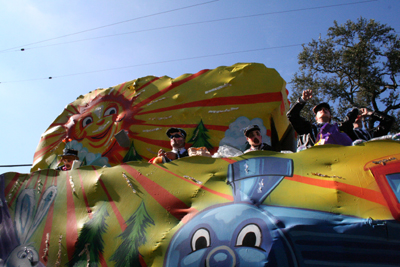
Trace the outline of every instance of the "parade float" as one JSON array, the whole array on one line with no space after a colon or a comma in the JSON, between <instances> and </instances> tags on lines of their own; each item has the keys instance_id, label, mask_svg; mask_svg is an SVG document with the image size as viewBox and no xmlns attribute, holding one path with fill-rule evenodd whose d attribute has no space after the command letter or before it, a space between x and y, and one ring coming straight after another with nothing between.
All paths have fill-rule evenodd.
<instances>
[{"instance_id":1,"label":"parade float","mask_svg":"<svg viewBox=\"0 0 400 267\"><path fill-rule=\"evenodd\" d=\"M295 138L286 116L289 105L285 82L276 71L261 64L251 63L200 71L195 74L185 74L177 78L148 76L105 89L98 89L78 98L67 106L42 135L35 153L30 174L8 173L0 175L0 266L254 266L399 266L400 236L400 142L390 139L370 141L353 146L324 145L293 153ZM186 147L206 147L212 156L192 156L160 164L147 163L161 149L170 150L170 143L165 133L169 127L179 127L187 132ZM275 151L258 151L242 154L247 145L242 129L251 124L259 124L264 142L270 143ZM64 147L77 150L81 162L80 167L65 171L56 170Z\"/></svg>"}]
</instances>

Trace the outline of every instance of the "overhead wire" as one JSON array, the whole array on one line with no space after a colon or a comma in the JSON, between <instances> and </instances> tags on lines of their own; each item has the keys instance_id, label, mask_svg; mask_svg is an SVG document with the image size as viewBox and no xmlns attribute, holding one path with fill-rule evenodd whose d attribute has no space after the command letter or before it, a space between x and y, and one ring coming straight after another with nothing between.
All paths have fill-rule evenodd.
<instances>
[{"instance_id":1,"label":"overhead wire","mask_svg":"<svg viewBox=\"0 0 400 267\"><path fill-rule=\"evenodd\" d=\"M285 48L299 46L303 44L294 44L290 45L287 45L271 47L252 49L237 51L227 52L214 54L197 56L185 58L166 60L140 64L131 65L127 66L98 70L68 74L55 76L51 76L46 78L41 78L21 80L11 81L6 81L0 82L0 84L9 83L26 82L28 81L43 80L61 78L81 75L101 72L131 68L157 64L176 62L203 58L220 56L234 54L242 53L259 51L273 49Z\"/></svg>"},{"instance_id":2,"label":"overhead wire","mask_svg":"<svg viewBox=\"0 0 400 267\"><path fill-rule=\"evenodd\" d=\"M198 59L203 58L220 56L234 54L242 53L259 51L273 49L292 47L296 46L300 46L303 44L294 44L292 45L281 46L265 48L252 49L237 51L227 52L214 54L198 56L190 57L186 58L174 59L162 61L152 62L148 63L138 64L128 66L113 68L101 70L88 72L82 74L100 72L129 68L158 64L176 62L188 60ZM58 78L71 76L80 75L83 73L78 73L76 74L63 75L57 76L53 76L53 78Z\"/></svg>"},{"instance_id":3,"label":"overhead wire","mask_svg":"<svg viewBox=\"0 0 400 267\"><path fill-rule=\"evenodd\" d=\"M273 47L268 47L236 51L205 55L198 56L178 59L174 59L140 64L126 66L99 70L89 71L70 74L61 75L55 76L51 76L44 78L38 78L21 80L11 81L4 81L0 83L10 83L32 81L49 79L67 77L108 71L122 69L165 63L175 62L196 59L226 55L258 51L273 49L284 48L299 46L304 44L292 44L290 45L279 46ZM367 1L362 1L350 3L330 5L317 7L305 8L291 10L271 12L265 13L242 16L205 21L190 23L175 25L168 26L144 30L135 31L130 33L135 33L145 31L157 30L161 29L191 25L205 23L217 22L221 21L252 17L269 15L274 14L278 14L292 12L296 12L300 11L317 9L334 7L348 5L358 4L378 1L376 0L365 0ZM109 37L119 35L123 35L121 34L113 34L105 37ZM89 39L102 38L106 38L104 37L97 37ZM202 3L202 4L209 3L213 1ZM171 11L159 12L162 13L169 12ZM110 25L114 25L117 23L109 24ZM82 40L78 40L74 42L80 41L84 41ZM128 35L129 33L123 33Z\"/></svg>"},{"instance_id":4,"label":"overhead wire","mask_svg":"<svg viewBox=\"0 0 400 267\"><path fill-rule=\"evenodd\" d=\"M73 33L63 35L56 37L51 38L40 41L35 42L7 49L1 50L0 51L1 52L12 50L17 48L26 47L31 45L50 41L67 37L96 30L108 27L114 26L120 24L129 22L140 19L147 18L159 15L173 12L203 5L208 4L219 1L220 0L212 0L210 1L201 3L183 7L155 13L153 14L143 16L130 19L101 26Z\"/></svg>"},{"instance_id":5,"label":"overhead wire","mask_svg":"<svg viewBox=\"0 0 400 267\"><path fill-rule=\"evenodd\" d=\"M377 0L366 0L362 1L349 3L329 5L316 7L304 8L288 10L271 12L256 14L242 16L238 16L227 18L223 18L211 20L188 23L166 26L154 28L114 34L95 37L81 39L79 40L68 41L54 44L45 45L41 46L29 47L31 45L45 42L77 34L83 33L89 31L111 26L130 21L135 20L140 18L128 20L94 28L89 30L82 31L75 33L49 39L21 46L3 50L0 50L0 52L7 52L11 50L16 51L25 51L29 49L34 49L46 47L55 46L86 41L119 36L137 33L153 31L188 26L210 23L233 20L248 18L271 15L311 10L351 5L379 1ZM178 10L180 9L175 9L173 10L167 11L141 17L142 18L161 14ZM201 4L207 4L219 0L207 2ZM196 5L185 7L186 8L196 6ZM13 50L13 49L20 48L17 50Z\"/></svg>"}]
</instances>

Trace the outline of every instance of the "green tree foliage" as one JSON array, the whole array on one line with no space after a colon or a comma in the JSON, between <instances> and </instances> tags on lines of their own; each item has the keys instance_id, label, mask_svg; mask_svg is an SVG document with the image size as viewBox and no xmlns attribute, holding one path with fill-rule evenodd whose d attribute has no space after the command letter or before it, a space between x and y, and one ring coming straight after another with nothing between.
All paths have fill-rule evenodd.
<instances>
[{"instance_id":1,"label":"green tree foliage","mask_svg":"<svg viewBox=\"0 0 400 267\"><path fill-rule=\"evenodd\" d=\"M132 141L128 152L123 159L123 162L134 161L141 161L142 159L142 158L137 152L135 149L133 141Z\"/></svg>"},{"instance_id":2,"label":"green tree foliage","mask_svg":"<svg viewBox=\"0 0 400 267\"><path fill-rule=\"evenodd\" d=\"M190 140L187 142L192 143L193 143L192 147L205 147L210 150L211 149L214 147L206 140L210 139L209 135L207 133L208 131L201 120L194 131L194 133Z\"/></svg>"},{"instance_id":3,"label":"green tree foliage","mask_svg":"<svg viewBox=\"0 0 400 267\"><path fill-rule=\"evenodd\" d=\"M80 234L76 243L75 244L75 250L71 261L67 265L71 267L87 267L87 253L85 249L88 243L87 249L89 250L90 260L90 266L96 267L97 266L102 266L99 262L99 254L104 252L104 241L102 236L107 230L107 224L104 222L109 215L105 204L102 204L99 209L88 222L84 224L81 230Z\"/></svg>"},{"instance_id":4,"label":"green tree foliage","mask_svg":"<svg viewBox=\"0 0 400 267\"><path fill-rule=\"evenodd\" d=\"M80 166L87 166L87 162L86 157L85 157L82 162Z\"/></svg>"},{"instance_id":5,"label":"green tree foliage","mask_svg":"<svg viewBox=\"0 0 400 267\"><path fill-rule=\"evenodd\" d=\"M303 116L310 119L314 115L310 111L312 106L322 101L334 103L333 116L337 120L336 113L341 119L351 107L364 107L396 117L396 122L391 131L396 132L400 131L400 106L399 89L400 59L400 40L393 28L375 21L359 18L356 23L350 20L341 26L334 20L334 26L329 28L326 39L313 40L307 45L303 45L303 50L298 56L300 68L291 81L293 92L290 99L294 103L304 89L313 89L313 97L309 102L304 110ZM373 122L369 122L368 128L373 128Z\"/></svg>"},{"instance_id":6,"label":"green tree foliage","mask_svg":"<svg viewBox=\"0 0 400 267\"><path fill-rule=\"evenodd\" d=\"M123 240L123 241L110 259L115 262L115 267L136 266L141 266L139 258L139 247L144 244L145 244L147 240L146 235L146 228L150 226L150 224L154 225L154 222L147 212L143 201L134 214L126 221L127 227L124 232L119 235Z\"/></svg>"}]
</instances>

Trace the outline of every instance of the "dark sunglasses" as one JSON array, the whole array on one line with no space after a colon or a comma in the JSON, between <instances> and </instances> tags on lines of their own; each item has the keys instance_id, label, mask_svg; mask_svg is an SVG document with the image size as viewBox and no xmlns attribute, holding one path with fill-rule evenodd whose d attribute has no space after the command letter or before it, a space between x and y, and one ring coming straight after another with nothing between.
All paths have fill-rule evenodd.
<instances>
[{"instance_id":1,"label":"dark sunglasses","mask_svg":"<svg viewBox=\"0 0 400 267\"><path fill-rule=\"evenodd\" d=\"M175 135L170 135L169 137L170 139L177 138L182 138L184 137L178 134L173 134Z\"/></svg>"}]
</instances>

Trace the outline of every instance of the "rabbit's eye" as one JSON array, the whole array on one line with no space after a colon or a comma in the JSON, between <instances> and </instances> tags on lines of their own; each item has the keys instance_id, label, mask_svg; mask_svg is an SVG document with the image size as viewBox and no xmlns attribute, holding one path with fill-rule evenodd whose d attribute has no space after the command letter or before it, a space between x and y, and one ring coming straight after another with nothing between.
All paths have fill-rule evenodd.
<instances>
[{"instance_id":1,"label":"rabbit's eye","mask_svg":"<svg viewBox=\"0 0 400 267\"><path fill-rule=\"evenodd\" d=\"M20 251L20 253L19 251L17 255L19 257L17 258L24 259L26 258L28 254L24 251Z\"/></svg>"},{"instance_id":2,"label":"rabbit's eye","mask_svg":"<svg viewBox=\"0 0 400 267\"><path fill-rule=\"evenodd\" d=\"M23 259L27 258L27 259L31 261L33 258L33 252L25 247L24 250L18 252L17 254L18 258Z\"/></svg>"}]
</instances>

